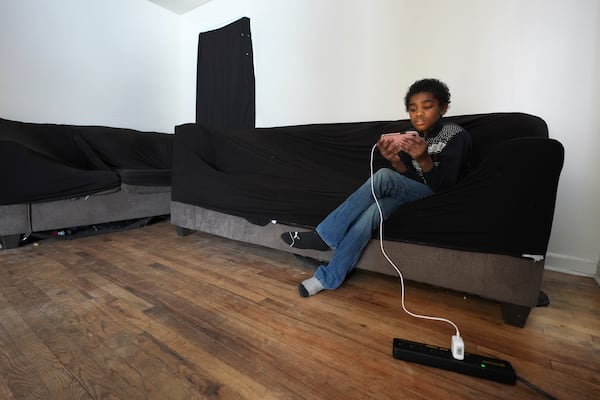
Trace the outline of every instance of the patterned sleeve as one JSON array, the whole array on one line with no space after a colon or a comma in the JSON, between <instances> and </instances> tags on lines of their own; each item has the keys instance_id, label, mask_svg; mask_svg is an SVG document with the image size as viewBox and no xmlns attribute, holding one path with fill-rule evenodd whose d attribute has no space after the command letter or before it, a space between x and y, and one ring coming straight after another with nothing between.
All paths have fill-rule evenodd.
<instances>
[{"instance_id":1,"label":"patterned sleeve","mask_svg":"<svg viewBox=\"0 0 600 400\"><path fill-rule=\"evenodd\" d=\"M423 181L436 192L442 191L456 184L467 166L471 148L471 141L469 133L461 127L455 124L449 124L444 126L440 133L429 145L428 151L434 163L434 167L428 172L416 171L423 177Z\"/></svg>"}]
</instances>

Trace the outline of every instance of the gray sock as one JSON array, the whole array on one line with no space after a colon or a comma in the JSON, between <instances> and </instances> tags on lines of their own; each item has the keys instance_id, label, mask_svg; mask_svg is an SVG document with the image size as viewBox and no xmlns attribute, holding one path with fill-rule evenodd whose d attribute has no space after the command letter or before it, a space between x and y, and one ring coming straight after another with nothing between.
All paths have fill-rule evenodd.
<instances>
[{"instance_id":1,"label":"gray sock","mask_svg":"<svg viewBox=\"0 0 600 400\"><path fill-rule=\"evenodd\" d=\"M302 282L299 286L299 292L302 297L308 297L316 294L323 290L324 288L320 281L316 277L312 277Z\"/></svg>"}]
</instances>

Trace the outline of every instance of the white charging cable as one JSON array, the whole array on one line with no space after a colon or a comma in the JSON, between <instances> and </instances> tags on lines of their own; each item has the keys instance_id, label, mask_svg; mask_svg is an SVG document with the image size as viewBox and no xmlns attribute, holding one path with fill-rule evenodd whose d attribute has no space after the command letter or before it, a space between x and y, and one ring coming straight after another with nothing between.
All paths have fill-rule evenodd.
<instances>
[{"instance_id":1,"label":"white charging cable","mask_svg":"<svg viewBox=\"0 0 600 400\"><path fill-rule=\"evenodd\" d=\"M373 163L374 157L374 152L377 147L376 143L372 148L370 162L370 178L371 192L378 209L380 217L379 230L379 240L381 251L383 255L399 276L401 285L401 302L403 310L409 315L416 318L439 321L447 323L454 327L456 334L452 336L451 347L452 354L455 359L462 360L464 359L464 343L462 338L461 338L458 326L453 322L448 319L417 314L408 310L405 305L405 288L403 275L400 270L386 253L383 244L383 224L384 220L383 213L375 192L373 179L374 171Z\"/></svg>"}]
</instances>

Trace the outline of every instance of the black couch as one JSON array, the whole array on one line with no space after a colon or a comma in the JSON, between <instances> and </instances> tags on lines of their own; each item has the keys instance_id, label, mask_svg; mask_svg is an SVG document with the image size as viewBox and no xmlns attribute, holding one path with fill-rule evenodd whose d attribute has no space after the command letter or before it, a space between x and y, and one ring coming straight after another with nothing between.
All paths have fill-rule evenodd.
<instances>
[{"instance_id":1,"label":"black couch","mask_svg":"<svg viewBox=\"0 0 600 400\"><path fill-rule=\"evenodd\" d=\"M172 153L174 135L111 127L29 123L0 119L0 180L2 187L0 198L0 239L2 249L17 247L24 237L34 232L71 228L157 216L169 215L170 209Z\"/></svg>"},{"instance_id":2,"label":"black couch","mask_svg":"<svg viewBox=\"0 0 600 400\"><path fill-rule=\"evenodd\" d=\"M458 123L471 133L473 145L471 161L472 172L452 189L401 207L384 225L385 249L408 279L480 296L500 302L505 323L523 327L530 311L538 302L546 252L551 230L558 182L563 163L563 147L558 141L548 138L548 127L541 118L523 113L491 113L450 117L445 119ZM332 253L290 248L279 239L280 234L288 230L311 229L369 176L370 152L381 133L400 131L410 128L409 120L400 120L245 129L216 129L196 124L187 124L176 127L174 148L171 220L181 235L197 230L278 249L321 260L328 260ZM377 240L372 240L358 264L359 268L390 274L396 274L381 254ZM374 169L386 166L385 160L375 151Z\"/></svg>"}]
</instances>

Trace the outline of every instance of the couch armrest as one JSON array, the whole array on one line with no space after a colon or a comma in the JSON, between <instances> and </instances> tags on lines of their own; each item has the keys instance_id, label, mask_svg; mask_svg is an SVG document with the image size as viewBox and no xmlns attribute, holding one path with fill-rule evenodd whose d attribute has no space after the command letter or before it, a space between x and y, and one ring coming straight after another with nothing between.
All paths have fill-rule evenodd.
<instances>
[{"instance_id":1,"label":"couch armrest","mask_svg":"<svg viewBox=\"0 0 600 400\"><path fill-rule=\"evenodd\" d=\"M388 239L464 250L520 256L527 254L545 256L552 225L558 181L564 158L564 148L557 140L540 138L518 138L499 144L479 167L452 189L401 207L385 224L385 234Z\"/></svg>"}]
</instances>

